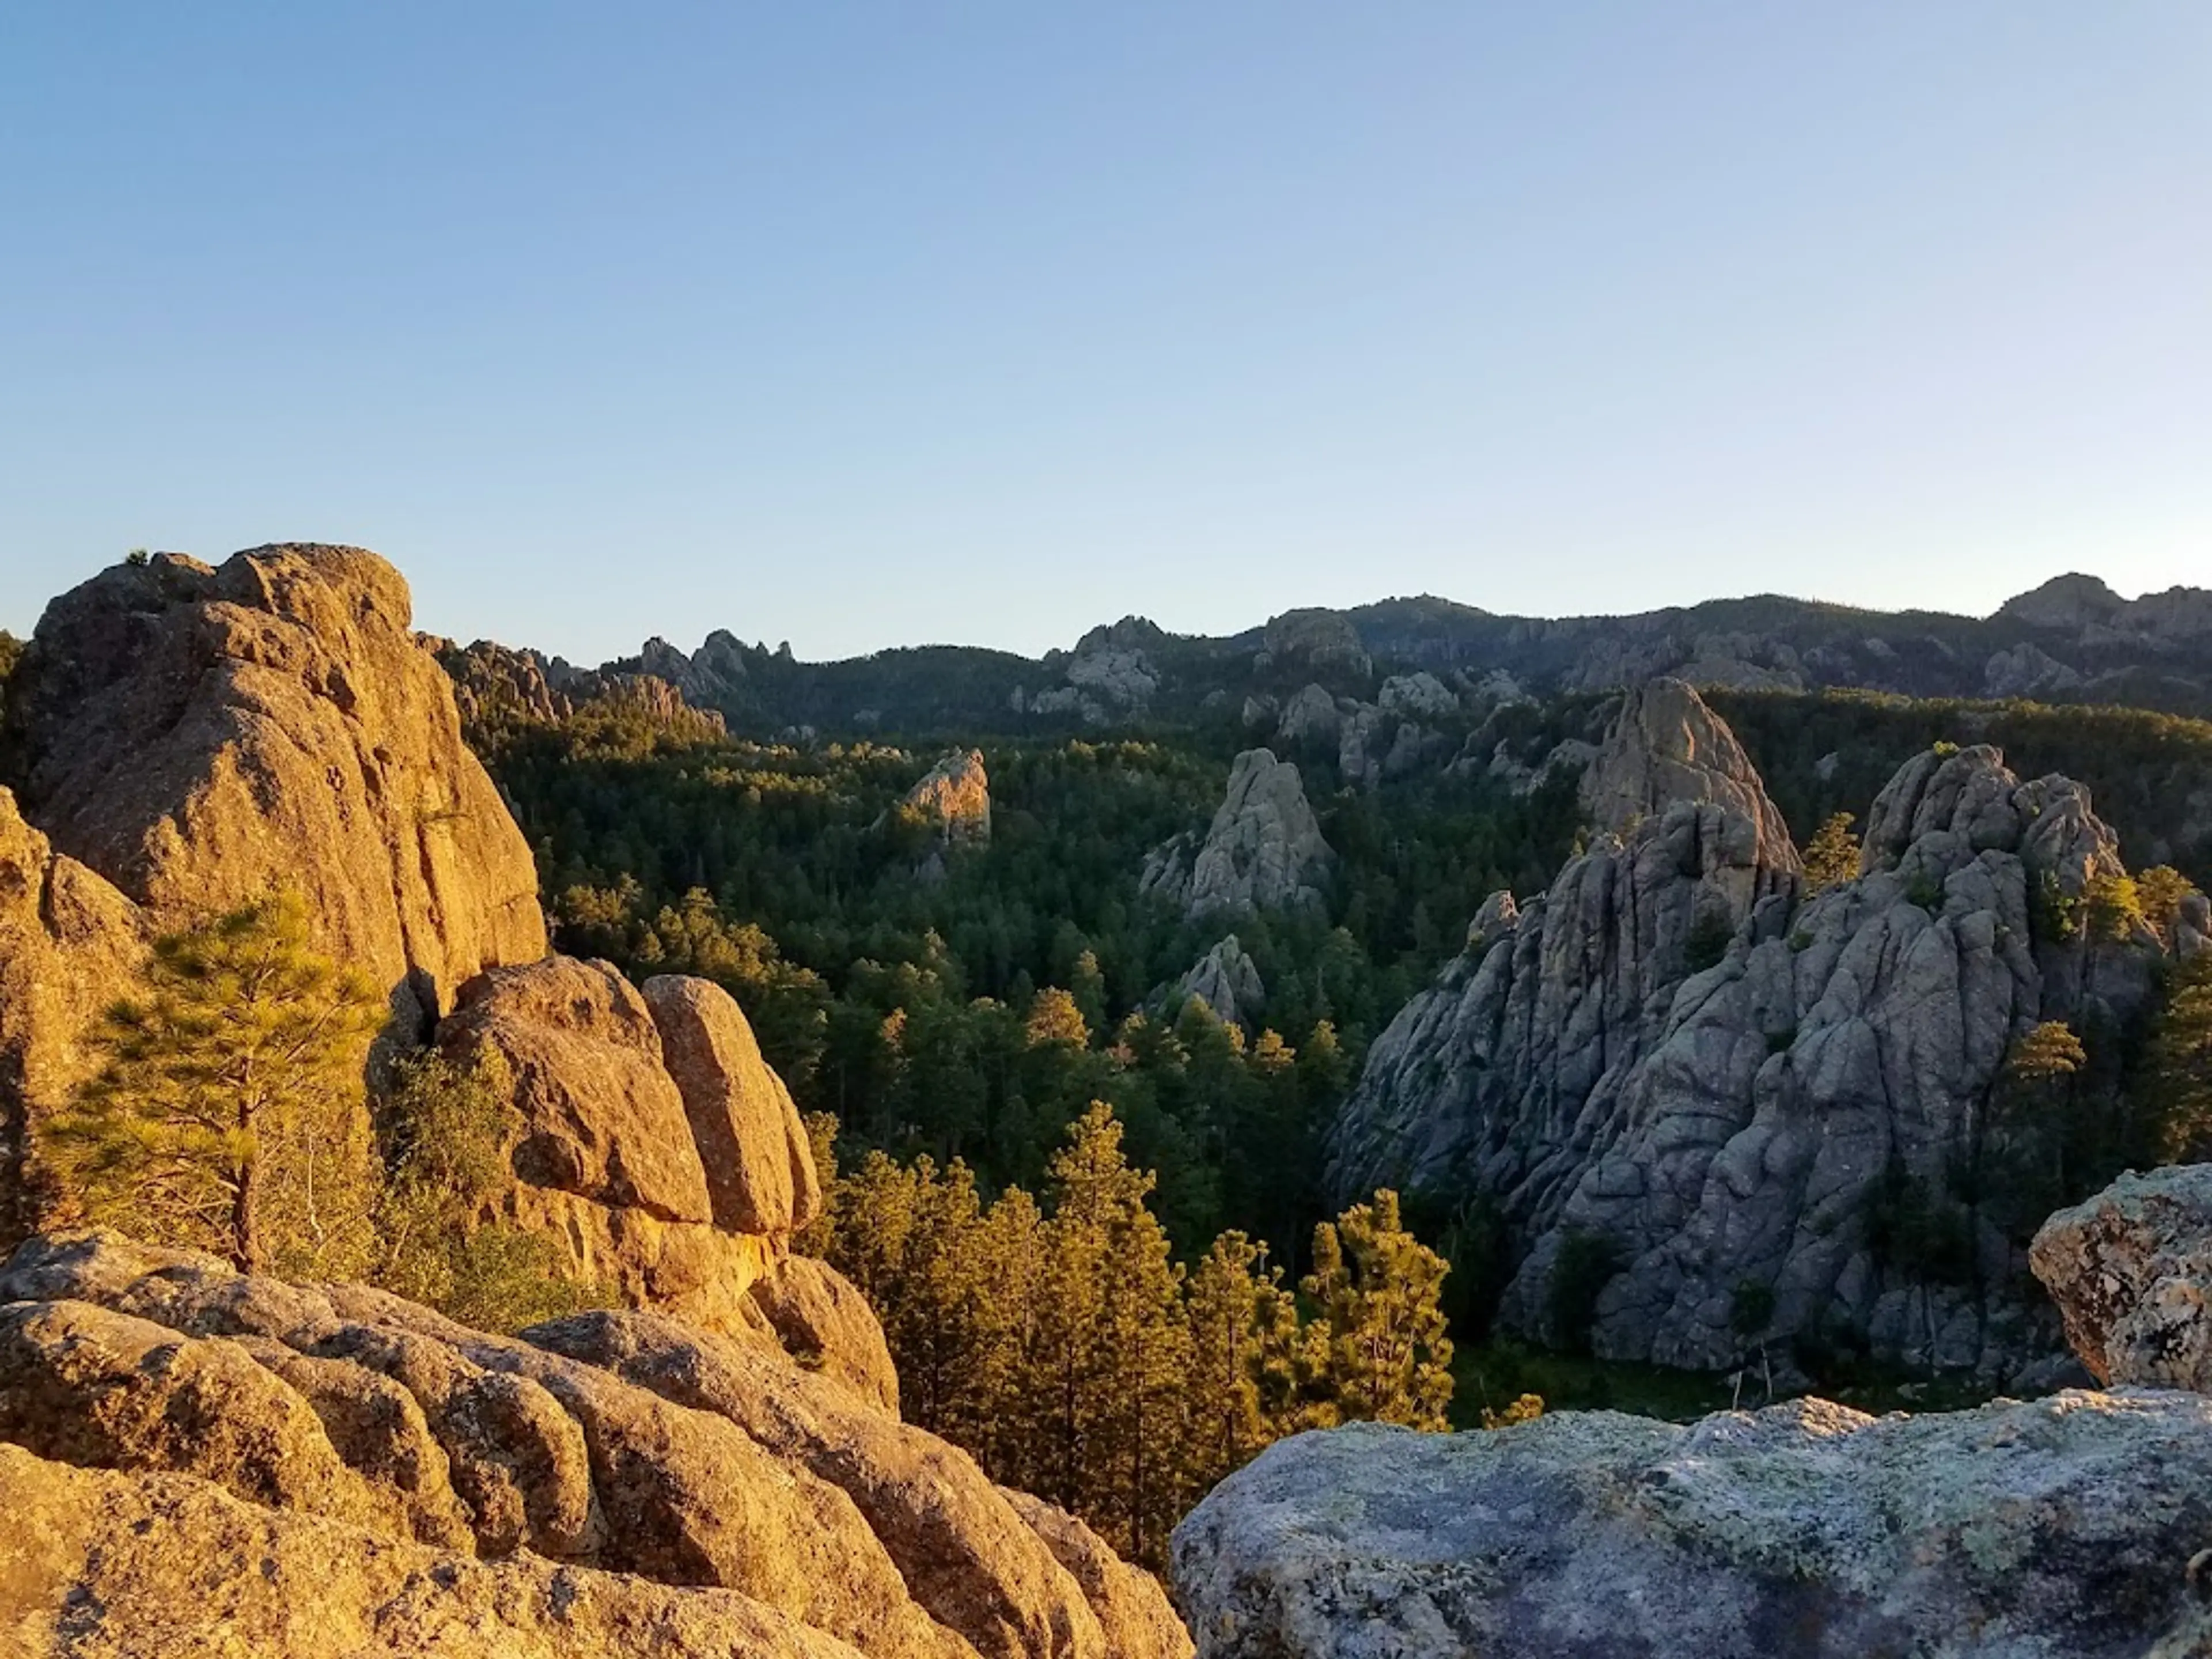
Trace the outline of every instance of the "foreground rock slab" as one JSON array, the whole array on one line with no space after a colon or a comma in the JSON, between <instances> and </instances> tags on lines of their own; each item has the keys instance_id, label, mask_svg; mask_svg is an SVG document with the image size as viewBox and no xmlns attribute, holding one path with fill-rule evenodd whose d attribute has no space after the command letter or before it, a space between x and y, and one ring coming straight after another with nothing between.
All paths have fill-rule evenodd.
<instances>
[{"instance_id":1,"label":"foreground rock slab","mask_svg":"<svg viewBox=\"0 0 2212 1659\"><path fill-rule=\"evenodd\" d=\"M1607 1413L1563 1413L1497 1432L1431 1437L1371 1425L1281 1441L1214 1491L1175 1534L1173 1584L1204 1659L1846 1659L1881 1653L1955 1659L2132 1659L2166 1642L2194 1615L2187 1565L2212 1539L2212 1399L2179 1393L2071 1391L2027 1404L2002 1401L1968 1413L1875 1419L1820 1401L1715 1416L1687 1427Z\"/></svg>"},{"instance_id":2,"label":"foreground rock slab","mask_svg":"<svg viewBox=\"0 0 2212 1659\"><path fill-rule=\"evenodd\" d=\"M1186 1659L1191 1650L1159 1587L1054 1510L1000 1492L964 1453L898 1419L871 1395L796 1364L779 1349L635 1312L597 1313L507 1338L471 1329L382 1291L359 1285L298 1285L236 1272L212 1258L91 1231L27 1240L0 1268L0 1653L278 1655L866 1655L870 1659Z\"/></svg>"}]
</instances>

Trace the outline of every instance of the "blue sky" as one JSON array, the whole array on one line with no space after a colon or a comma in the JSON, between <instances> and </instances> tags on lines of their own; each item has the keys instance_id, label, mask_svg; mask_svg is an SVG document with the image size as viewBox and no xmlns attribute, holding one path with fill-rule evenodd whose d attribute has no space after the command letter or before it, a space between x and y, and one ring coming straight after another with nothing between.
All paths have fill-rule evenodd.
<instances>
[{"instance_id":1,"label":"blue sky","mask_svg":"<svg viewBox=\"0 0 2212 1659\"><path fill-rule=\"evenodd\" d=\"M603 659L658 632L687 646L717 625L818 657L930 640L1040 650L1129 611L1181 630L1230 631L1288 607L1430 591L1503 611L1586 614L1763 590L1976 611L2063 569L2095 570L2125 592L2212 578L2212 8L2197 0L1506 4L1025 4L108 3L0 7L0 625L26 629L46 597L142 544L213 556L271 538L373 545L410 575L422 626Z\"/></svg>"}]
</instances>

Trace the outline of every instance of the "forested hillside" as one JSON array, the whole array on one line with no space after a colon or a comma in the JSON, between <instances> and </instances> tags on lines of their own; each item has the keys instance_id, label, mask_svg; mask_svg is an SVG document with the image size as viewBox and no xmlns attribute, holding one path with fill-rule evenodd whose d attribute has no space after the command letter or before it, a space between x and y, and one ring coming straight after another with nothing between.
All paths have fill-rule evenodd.
<instances>
[{"instance_id":1,"label":"forested hillside","mask_svg":"<svg viewBox=\"0 0 2212 1659\"><path fill-rule=\"evenodd\" d=\"M1064 1128L1094 1098L1113 1103L1128 1127L1133 1158L1163 1176L1157 1207L1182 1249L1198 1249L1228 1226L1294 1248L1320 1216L1315 1139L1374 1033L1462 942L1468 920L1490 890L1540 884L1571 847L1578 824L1571 775L1524 795L1486 777L1421 776L1374 792L1316 787L1318 817L1340 864L1326 912L1193 920L1138 889L1148 853L1174 835L1203 826L1217 805L1232 750L1201 734L984 744L994 823L988 843L941 848L938 830L899 803L936 756L878 743L798 749L672 729L638 710L587 708L562 721L516 724L483 739L489 760L538 853L561 946L637 972L697 972L734 990L804 1108L836 1114L851 1145L967 1159L988 1188L1037 1182ZM1258 969L1266 999L1243 1030L1169 992L1212 945L1232 931Z\"/></svg>"}]
</instances>

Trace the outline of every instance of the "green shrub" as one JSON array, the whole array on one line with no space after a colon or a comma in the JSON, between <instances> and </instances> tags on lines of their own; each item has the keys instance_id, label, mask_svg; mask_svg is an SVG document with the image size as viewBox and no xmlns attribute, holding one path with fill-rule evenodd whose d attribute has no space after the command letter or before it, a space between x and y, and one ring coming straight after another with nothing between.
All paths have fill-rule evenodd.
<instances>
[{"instance_id":1,"label":"green shrub","mask_svg":"<svg viewBox=\"0 0 2212 1659\"><path fill-rule=\"evenodd\" d=\"M1547 1286L1547 1308L1553 1340L1564 1351L1577 1354L1588 1354L1600 1295L1624 1266L1620 1246L1606 1235L1571 1229L1562 1242L1553 1265Z\"/></svg>"},{"instance_id":2,"label":"green shrub","mask_svg":"<svg viewBox=\"0 0 2212 1659\"><path fill-rule=\"evenodd\" d=\"M573 1279L556 1240L489 1215L489 1206L509 1177L507 1148L517 1124L507 1066L495 1053L488 1052L467 1066L432 1053L399 1062L380 1104L380 1139L387 1176L377 1208L377 1283L397 1294L428 1304L462 1323L495 1331L510 1331L605 1302L599 1289Z\"/></svg>"},{"instance_id":3,"label":"green shrub","mask_svg":"<svg viewBox=\"0 0 2212 1659\"><path fill-rule=\"evenodd\" d=\"M1718 964L1724 957L1734 934L1734 927L1724 912L1709 911L1695 919L1685 943L1685 964L1690 973L1703 972Z\"/></svg>"}]
</instances>

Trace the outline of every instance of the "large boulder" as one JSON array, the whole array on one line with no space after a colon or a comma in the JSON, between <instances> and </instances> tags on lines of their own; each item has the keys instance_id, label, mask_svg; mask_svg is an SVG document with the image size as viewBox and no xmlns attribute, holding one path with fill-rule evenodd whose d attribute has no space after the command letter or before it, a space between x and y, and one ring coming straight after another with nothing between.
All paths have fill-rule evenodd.
<instances>
[{"instance_id":1,"label":"large boulder","mask_svg":"<svg viewBox=\"0 0 2212 1659\"><path fill-rule=\"evenodd\" d=\"M899 1381L882 1325L860 1291L827 1263L805 1255L787 1255L752 1280L746 1291L750 1310L788 1356L842 1384L892 1416L899 1411Z\"/></svg>"},{"instance_id":2,"label":"large boulder","mask_svg":"<svg viewBox=\"0 0 2212 1659\"><path fill-rule=\"evenodd\" d=\"M550 956L530 964L492 970L462 987L459 1007L440 1028L441 1046L465 1064L489 1052L505 1060L524 1127L513 1162L520 1180L613 1206L638 1208L663 1221L706 1223L713 1218L708 1180L681 1091L664 1065L659 1030L643 996L607 963Z\"/></svg>"},{"instance_id":3,"label":"large boulder","mask_svg":"<svg viewBox=\"0 0 2212 1659\"><path fill-rule=\"evenodd\" d=\"M437 1632L449 1617L514 1633L515 1651L530 1652L566 1604L615 1599L641 1610L623 1650L602 1646L584 1623L556 1652L693 1651L660 1640L664 1626L702 1643L726 1613L726 1653L860 1652L884 1659L1165 1659L1188 1651L1156 1584L1033 1523L961 1453L764 1343L703 1333L656 1316L610 1312L562 1322L512 1339L473 1331L387 1294L358 1286L300 1287L236 1273L215 1259L92 1233L27 1241L0 1271L0 1480L12 1522L0 1552L0 1629L46 1628L79 1586L116 1584L117 1651L157 1652L143 1587L167 1569L95 1523L99 1512L169 1517L143 1534L190 1559L238 1560L239 1539L325 1540L331 1607L282 1630L258 1601L247 1621L277 1653L354 1618L374 1564L404 1559L423 1581L410 1631ZM488 1582L476 1559L507 1558L520 1570ZM78 1479L84 1468L115 1471L105 1483Z\"/></svg>"},{"instance_id":4,"label":"large boulder","mask_svg":"<svg viewBox=\"0 0 2212 1659\"><path fill-rule=\"evenodd\" d=\"M1303 787L1297 767L1259 747L1235 757L1224 801L1202 839L1179 836L1149 855L1140 887L1182 907L1192 920L1212 914L1320 908L1326 901L1325 884L1335 862Z\"/></svg>"},{"instance_id":5,"label":"large boulder","mask_svg":"<svg viewBox=\"0 0 2212 1659\"><path fill-rule=\"evenodd\" d=\"M2104 1383L2185 1389L2212 1395L2212 1164L2125 1173L2108 1188L2046 1220L2030 1248L2032 1267L2061 1313L2069 1341L2087 1367Z\"/></svg>"},{"instance_id":6,"label":"large boulder","mask_svg":"<svg viewBox=\"0 0 2212 1659\"><path fill-rule=\"evenodd\" d=\"M1172 1583L1202 1659L1459 1659L1474 1653L1528 1659L1857 1659L1874 1654L1942 1654L1953 1659L2133 1659L2193 1613L2189 1564L2212 1534L2212 1400L2178 1393L2068 1394L1955 1413L1876 1419L1819 1401L1711 1417L1688 1427L1609 1413L1565 1413L1496 1432L1432 1436L1367 1424L1283 1440L1217 1487L1176 1530Z\"/></svg>"},{"instance_id":7,"label":"large boulder","mask_svg":"<svg viewBox=\"0 0 2212 1659\"><path fill-rule=\"evenodd\" d=\"M556 957L488 973L462 989L459 1008L440 1026L441 1048L462 1062L489 1052L503 1060L522 1129L511 1157L514 1181L495 1204L504 1218L556 1242L573 1277L635 1306L653 1307L727 1333L760 1331L763 1322L749 1292L788 1249L788 1234L819 1210L819 1189L808 1146L786 1090L762 1059L742 1013L727 994L708 982L673 976L656 981L652 1000L606 964ZM654 1003L674 1035L665 1042Z\"/></svg>"},{"instance_id":8,"label":"large boulder","mask_svg":"<svg viewBox=\"0 0 2212 1659\"><path fill-rule=\"evenodd\" d=\"M748 1021L732 997L713 981L690 976L663 975L647 980L641 990L658 1030L665 1067L679 1091L696 1152L703 1165L714 1223L728 1231L784 1236L807 1226L821 1212L821 1194L810 1142L788 1090L763 1058Z\"/></svg>"},{"instance_id":9,"label":"large boulder","mask_svg":"<svg viewBox=\"0 0 2212 1659\"><path fill-rule=\"evenodd\" d=\"M1870 812L1861 877L1807 899L1781 822L1726 726L1686 688L1660 685L1630 699L1590 775L1587 799L1615 829L1565 868L1547 894L1473 932L1468 948L1378 1036L1329 1139L1331 1186L1346 1198L1386 1185L1458 1201L1481 1195L1505 1221L1511 1275L1500 1311L1510 1324L1553 1340L1588 1340L1601 1356L1703 1368L1735 1367L1759 1343L1786 1354L1795 1340L1861 1347L1910 1367L1966 1370L2001 1384L2058 1354L2057 1325L2038 1299L2019 1294L2027 1267L2018 1240L1979 1214L1961 1220L1963 1264L1892 1247L1880 1218L1907 1201L1942 1202L1958 1170L2010 1145L1987 1115L2014 1040L2044 1020L2122 1030L2148 999L2156 942L2103 939L2047 920L2121 868L2115 837L2069 780L2020 781L1990 747L1928 752L1901 767Z\"/></svg>"},{"instance_id":10,"label":"large boulder","mask_svg":"<svg viewBox=\"0 0 2212 1659\"><path fill-rule=\"evenodd\" d=\"M27 816L63 854L106 878L171 927L287 884L302 891L323 950L370 973L390 995L396 1017L417 1031L449 1006L459 986L488 967L540 957L547 947L531 851L462 736L449 678L412 632L408 586L389 563L358 548L281 544L239 553L216 568L173 554L109 569L49 605L10 685L0 759Z\"/></svg>"}]
</instances>

